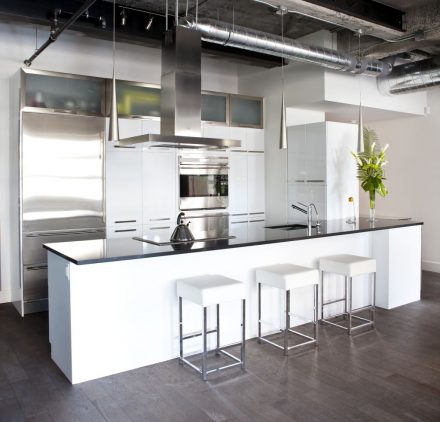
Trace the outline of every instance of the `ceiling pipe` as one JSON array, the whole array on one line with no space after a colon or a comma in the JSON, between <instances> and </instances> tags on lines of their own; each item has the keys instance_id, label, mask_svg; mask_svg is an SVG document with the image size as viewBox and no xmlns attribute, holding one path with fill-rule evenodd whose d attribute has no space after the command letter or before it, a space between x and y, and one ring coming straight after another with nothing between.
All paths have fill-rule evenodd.
<instances>
[{"instance_id":1,"label":"ceiling pipe","mask_svg":"<svg viewBox=\"0 0 440 422\"><path fill-rule=\"evenodd\" d=\"M306 45L290 39L283 39L278 36L238 26L206 19L197 21L190 19L185 19L181 18L182 26L192 29L201 33L203 41L219 44L225 46L238 48L289 59L312 63L333 69L348 72L373 76L386 76L391 72L392 68L391 64L375 59L366 58L366 57L358 59L354 55L342 53L335 50L322 47L312 46Z\"/></svg>"},{"instance_id":2,"label":"ceiling pipe","mask_svg":"<svg viewBox=\"0 0 440 422\"><path fill-rule=\"evenodd\" d=\"M82 6L72 15L70 19L65 22L62 26L55 29L51 31L49 37L46 42L39 47L33 54L30 58L25 60L24 63L27 67L30 67L35 59L50 45L57 40L57 39L62 32L73 24L82 14L86 12L88 8L94 4L96 0L86 0Z\"/></svg>"},{"instance_id":3,"label":"ceiling pipe","mask_svg":"<svg viewBox=\"0 0 440 422\"><path fill-rule=\"evenodd\" d=\"M440 56L429 59L394 67L392 72L387 78L378 78L377 81L378 87L381 93L387 95L400 94L422 90L425 90L431 87L440 86Z\"/></svg>"}]
</instances>

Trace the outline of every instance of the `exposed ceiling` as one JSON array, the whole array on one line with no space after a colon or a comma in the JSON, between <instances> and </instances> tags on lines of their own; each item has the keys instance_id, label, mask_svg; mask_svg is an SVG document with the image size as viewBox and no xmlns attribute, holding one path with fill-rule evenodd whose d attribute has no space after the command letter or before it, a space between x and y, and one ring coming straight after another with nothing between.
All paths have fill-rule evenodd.
<instances>
[{"instance_id":1,"label":"exposed ceiling","mask_svg":"<svg viewBox=\"0 0 440 422\"><path fill-rule=\"evenodd\" d=\"M355 28L367 28L361 39L361 54L381 59L398 57L396 63L418 60L440 54L440 0L266 0L198 0L198 17L217 20L277 35L281 35L281 17L276 12L275 7L281 3L293 12L283 16L285 37L295 39L325 29L338 34L338 49L354 53L358 51L358 38L354 35ZM118 39L136 43L157 45L160 41L165 24L166 0L117 0L117 23ZM65 21L84 2L81 0L0 0L0 18L9 20L19 19L50 26L54 8L61 8L60 22ZM109 38L111 33L112 7L113 0L98 0L90 9L91 18L82 17L72 28L91 36ZM227 53L239 60L260 60L262 65L271 66L278 65L280 61L269 57L205 44L205 51L210 49L213 54ZM179 15L185 17L187 8L189 16L194 16L196 11L196 0L179 0ZM169 0L169 20L172 25L175 8L175 0ZM299 11L315 9L321 10L312 16L305 16ZM121 10L126 9L127 19L125 27L121 25ZM150 28L146 29L146 23L154 16L154 21ZM103 29L100 17L107 21L107 27ZM317 20L315 16L320 16L322 20Z\"/></svg>"}]
</instances>

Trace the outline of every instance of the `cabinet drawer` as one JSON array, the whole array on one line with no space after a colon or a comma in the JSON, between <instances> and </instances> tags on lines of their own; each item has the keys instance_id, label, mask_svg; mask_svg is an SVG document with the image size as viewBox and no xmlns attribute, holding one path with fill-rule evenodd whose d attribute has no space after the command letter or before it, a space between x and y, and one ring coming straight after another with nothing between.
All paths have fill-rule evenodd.
<instances>
[{"instance_id":1,"label":"cabinet drawer","mask_svg":"<svg viewBox=\"0 0 440 422\"><path fill-rule=\"evenodd\" d=\"M40 264L36 265L23 265L23 298L25 302L35 300L44 299L48 297L48 279L47 264Z\"/></svg>"},{"instance_id":2,"label":"cabinet drawer","mask_svg":"<svg viewBox=\"0 0 440 422\"><path fill-rule=\"evenodd\" d=\"M128 225L122 226L123 225L119 226L112 226L107 228L107 237L108 239L119 238L139 236L143 235L142 234L142 227L140 226L132 225L126 226Z\"/></svg>"}]
</instances>

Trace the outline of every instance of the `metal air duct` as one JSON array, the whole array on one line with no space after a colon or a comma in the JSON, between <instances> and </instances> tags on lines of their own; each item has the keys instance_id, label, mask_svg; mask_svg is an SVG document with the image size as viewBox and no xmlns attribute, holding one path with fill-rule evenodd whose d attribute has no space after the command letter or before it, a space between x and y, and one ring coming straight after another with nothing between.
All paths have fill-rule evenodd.
<instances>
[{"instance_id":1,"label":"metal air duct","mask_svg":"<svg viewBox=\"0 0 440 422\"><path fill-rule=\"evenodd\" d=\"M388 77L382 78L378 78L377 82L380 92L386 95L399 94L421 90L440 85L440 56L429 59L394 67L392 72Z\"/></svg>"},{"instance_id":2,"label":"metal air duct","mask_svg":"<svg viewBox=\"0 0 440 422\"><path fill-rule=\"evenodd\" d=\"M196 21L189 19L182 19L182 25L201 33L202 40L213 43L252 51L275 56L317 64L329 68L337 70L355 73L360 73L373 76L383 76L388 75L391 71L393 65L375 59L363 58L359 60L353 55L345 54L328 48L305 45L294 40L288 40L284 39L284 44L281 37L274 35L229 24L205 19Z\"/></svg>"}]
</instances>

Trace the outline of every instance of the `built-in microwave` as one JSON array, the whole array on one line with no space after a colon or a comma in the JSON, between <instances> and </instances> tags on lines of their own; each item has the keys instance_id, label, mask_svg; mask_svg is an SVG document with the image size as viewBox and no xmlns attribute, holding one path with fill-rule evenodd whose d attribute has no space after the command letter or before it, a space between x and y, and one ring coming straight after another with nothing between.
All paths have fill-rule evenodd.
<instances>
[{"instance_id":1,"label":"built-in microwave","mask_svg":"<svg viewBox=\"0 0 440 422\"><path fill-rule=\"evenodd\" d=\"M228 206L228 175L229 171L228 158L224 156L208 157L197 157L179 156L179 165L180 209L184 211L199 210L226 209Z\"/></svg>"}]
</instances>

